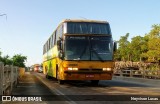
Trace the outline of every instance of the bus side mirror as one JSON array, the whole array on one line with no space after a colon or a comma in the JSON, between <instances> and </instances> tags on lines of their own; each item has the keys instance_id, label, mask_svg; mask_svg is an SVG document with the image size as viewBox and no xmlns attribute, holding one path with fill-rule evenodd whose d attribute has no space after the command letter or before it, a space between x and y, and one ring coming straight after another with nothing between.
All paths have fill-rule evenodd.
<instances>
[{"instance_id":1,"label":"bus side mirror","mask_svg":"<svg viewBox=\"0 0 160 104\"><path fill-rule=\"evenodd\" d=\"M59 58L62 59L63 59L63 53L60 51L58 55Z\"/></svg>"},{"instance_id":2,"label":"bus side mirror","mask_svg":"<svg viewBox=\"0 0 160 104\"><path fill-rule=\"evenodd\" d=\"M114 42L113 46L114 44L113 49L114 53L117 49L117 42Z\"/></svg>"},{"instance_id":3,"label":"bus side mirror","mask_svg":"<svg viewBox=\"0 0 160 104\"><path fill-rule=\"evenodd\" d=\"M57 43L57 47L59 52L58 57L61 59L63 59L63 55L62 46L62 40L58 40Z\"/></svg>"},{"instance_id":4,"label":"bus side mirror","mask_svg":"<svg viewBox=\"0 0 160 104\"><path fill-rule=\"evenodd\" d=\"M58 50L62 50L61 44L61 40L57 40L57 44Z\"/></svg>"}]
</instances>

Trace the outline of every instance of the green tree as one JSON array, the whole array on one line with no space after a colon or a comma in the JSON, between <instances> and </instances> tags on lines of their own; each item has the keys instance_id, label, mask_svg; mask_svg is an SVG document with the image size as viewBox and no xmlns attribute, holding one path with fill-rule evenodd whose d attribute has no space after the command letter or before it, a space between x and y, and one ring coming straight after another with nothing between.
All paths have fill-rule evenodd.
<instances>
[{"instance_id":1,"label":"green tree","mask_svg":"<svg viewBox=\"0 0 160 104\"><path fill-rule=\"evenodd\" d=\"M121 56L119 48L118 48L116 52L114 54L114 60L119 61L121 61L121 57L123 56Z\"/></svg>"},{"instance_id":2,"label":"green tree","mask_svg":"<svg viewBox=\"0 0 160 104\"><path fill-rule=\"evenodd\" d=\"M149 37L148 44L148 52L146 53L146 57L147 56L149 61L155 61L160 60L160 24L158 25L154 25L153 24L152 29L147 35Z\"/></svg>"},{"instance_id":3,"label":"green tree","mask_svg":"<svg viewBox=\"0 0 160 104\"><path fill-rule=\"evenodd\" d=\"M146 53L148 52L148 45L149 37L146 35L143 37L142 38L141 51L141 55L140 56L142 61L146 61L148 58Z\"/></svg>"},{"instance_id":4,"label":"green tree","mask_svg":"<svg viewBox=\"0 0 160 104\"><path fill-rule=\"evenodd\" d=\"M144 34L146 35L144 37L138 36L132 38L130 43L128 40L129 33L128 32L125 36L121 36L120 40L118 41L119 45L119 47L115 55L115 59L117 59L125 61L129 60L136 61L142 60L144 61L148 60L149 61L156 61L160 60L160 24L155 24L157 25L153 25L152 28L148 34Z\"/></svg>"},{"instance_id":5,"label":"green tree","mask_svg":"<svg viewBox=\"0 0 160 104\"><path fill-rule=\"evenodd\" d=\"M146 36L144 37L140 36L136 36L132 38L131 41L130 46L130 50L132 50L131 56L131 60L134 61L138 61L145 60L145 56L144 58L142 54L146 53L148 50L148 45L147 47L148 42L148 38Z\"/></svg>"},{"instance_id":6,"label":"green tree","mask_svg":"<svg viewBox=\"0 0 160 104\"><path fill-rule=\"evenodd\" d=\"M128 40L129 34L128 32L125 36L121 36L119 42L118 40L119 47L115 56L115 58L121 58L121 60L125 61L130 60L131 51L130 48L130 42Z\"/></svg>"},{"instance_id":7,"label":"green tree","mask_svg":"<svg viewBox=\"0 0 160 104\"><path fill-rule=\"evenodd\" d=\"M1 60L1 56L2 52L0 50L0 62Z\"/></svg>"},{"instance_id":8,"label":"green tree","mask_svg":"<svg viewBox=\"0 0 160 104\"><path fill-rule=\"evenodd\" d=\"M16 54L18 55L14 55L12 59L13 60L13 64L14 66L25 67L25 62L27 59L27 57L25 56L20 55L22 54Z\"/></svg>"},{"instance_id":9,"label":"green tree","mask_svg":"<svg viewBox=\"0 0 160 104\"><path fill-rule=\"evenodd\" d=\"M131 60L134 61L139 61L140 59L141 50L142 38L141 36L136 36L131 39L130 48L132 51L131 56Z\"/></svg>"},{"instance_id":10,"label":"green tree","mask_svg":"<svg viewBox=\"0 0 160 104\"><path fill-rule=\"evenodd\" d=\"M0 57L0 61L4 63L4 65L12 65L13 62L11 58L7 55L6 56Z\"/></svg>"}]
</instances>

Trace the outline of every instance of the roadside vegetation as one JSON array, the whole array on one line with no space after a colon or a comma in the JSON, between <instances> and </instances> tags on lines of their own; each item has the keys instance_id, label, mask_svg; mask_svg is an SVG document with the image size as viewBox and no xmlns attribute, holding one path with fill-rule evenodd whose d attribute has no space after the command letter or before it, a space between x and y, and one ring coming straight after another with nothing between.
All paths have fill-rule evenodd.
<instances>
[{"instance_id":1,"label":"roadside vegetation","mask_svg":"<svg viewBox=\"0 0 160 104\"><path fill-rule=\"evenodd\" d=\"M143 36L136 36L132 38L131 37L131 41L128 41L129 33L128 33L125 35L120 37L120 40L118 42L119 46L117 52L115 54L115 60L120 61L131 61L135 62L139 61L148 62L156 62L160 61L160 24L155 24L157 25L153 25L152 28L149 33L148 33Z\"/></svg>"},{"instance_id":2,"label":"roadside vegetation","mask_svg":"<svg viewBox=\"0 0 160 104\"><path fill-rule=\"evenodd\" d=\"M138 62L139 63L138 68L139 70L148 71L148 73L146 73L146 75L157 76L160 78L160 24L155 24L157 25L153 25L149 33L148 33L143 36L142 35L136 36L132 38L131 37L131 41L128 40L129 34L128 32L126 35L120 37L120 40L118 42L118 48L116 53L115 54L115 61L120 62L131 62L131 64Z\"/></svg>"},{"instance_id":3,"label":"roadside vegetation","mask_svg":"<svg viewBox=\"0 0 160 104\"><path fill-rule=\"evenodd\" d=\"M12 65L20 67L25 67L25 62L27 59L27 57L25 56L20 55L22 54L17 54L12 57L8 56L9 55L3 56L1 55L2 53L0 50L0 62L3 62L5 66L6 65Z\"/></svg>"}]
</instances>

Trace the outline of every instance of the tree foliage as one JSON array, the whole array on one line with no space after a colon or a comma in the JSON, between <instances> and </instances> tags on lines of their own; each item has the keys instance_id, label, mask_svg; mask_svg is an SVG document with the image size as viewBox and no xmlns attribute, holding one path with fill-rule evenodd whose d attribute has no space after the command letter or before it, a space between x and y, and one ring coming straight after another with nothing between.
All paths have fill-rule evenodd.
<instances>
[{"instance_id":1,"label":"tree foliage","mask_svg":"<svg viewBox=\"0 0 160 104\"><path fill-rule=\"evenodd\" d=\"M1 56L1 50L0 52L0 58Z\"/></svg>"},{"instance_id":2,"label":"tree foliage","mask_svg":"<svg viewBox=\"0 0 160 104\"><path fill-rule=\"evenodd\" d=\"M16 54L18 55L14 55L12 59L13 61L13 65L21 67L25 67L25 62L27 59L27 57L25 56L20 55L22 54Z\"/></svg>"},{"instance_id":3,"label":"tree foliage","mask_svg":"<svg viewBox=\"0 0 160 104\"><path fill-rule=\"evenodd\" d=\"M25 67L25 62L27 59L27 57L26 56L22 56L21 54L14 55L11 59L8 55L2 57L1 54L3 52L0 52L0 62L3 62L5 66L6 65L12 65L20 67Z\"/></svg>"},{"instance_id":4,"label":"tree foliage","mask_svg":"<svg viewBox=\"0 0 160 104\"><path fill-rule=\"evenodd\" d=\"M153 61L160 60L160 25L154 25L153 24L152 29L149 33L150 34L147 34L149 38L148 45L148 52L146 54L148 58L148 60Z\"/></svg>"},{"instance_id":5,"label":"tree foliage","mask_svg":"<svg viewBox=\"0 0 160 104\"><path fill-rule=\"evenodd\" d=\"M130 42L128 40L129 34L128 32L125 36L121 36L120 40L118 41L119 47L118 49L115 57L117 57L119 59L124 61L128 60L129 57L128 56L130 55L130 51L129 46ZM126 56L126 54L127 54L127 55Z\"/></svg>"},{"instance_id":6,"label":"tree foliage","mask_svg":"<svg viewBox=\"0 0 160 104\"><path fill-rule=\"evenodd\" d=\"M0 62L1 60L1 50L0 52Z\"/></svg>"},{"instance_id":7,"label":"tree foliage","mask_svg":"<svg viewBox=\"0 0 160 104\"><path fill-rule=\"evenodd\" d=\"M128 32L125 36L121 36L120 40L118 41L119 45L119 47L115 55L115 59L117 60L128 61L156 61L160 60L160 25L156 25L158 24L154 25L153 24L152 28L148 34L147 35L146 33L144 37L140 36L136 36L131 39L131 42L128 41L128 38L129 34Z\"/></svg>"},{"instance_id":8,"label":"tree foliage","mask_svg":"<svg viewBox=\"0 0 160 104\"><path fill-rule=\"evenodd\" d=\"M7 55L2 57L1 56L0 61L1 61L5 64L3 65L12 65L12 63L13 63L11 58Z\"/></svg>"},{"instance_id":9,"label":"tree foliage","mask_svg":"<svg viewBox=\"0 0 160 104\"><path fill-rule=\"evenodd\" d=\"M6 65L11 65L12 63L12 59L7 55L2 57L1 55L2 53L0 50L0 62L3 62L5 66Z\"/></svg>"},{"instance_id":10,"label":"tree foliage","mask_svg":"<svg viewBox=\"0 0 160 104\"><path fill-rule=\"evenodd\" d=\"M131 57L130 61L131 60L137 61L140 60L141 56L140 58L140 54L142 53L141 47L142 43L142 37L140 36L135 36L134 38L133 36L130 46L131 51L132 50Z\"/></svg>"}]
</instances>

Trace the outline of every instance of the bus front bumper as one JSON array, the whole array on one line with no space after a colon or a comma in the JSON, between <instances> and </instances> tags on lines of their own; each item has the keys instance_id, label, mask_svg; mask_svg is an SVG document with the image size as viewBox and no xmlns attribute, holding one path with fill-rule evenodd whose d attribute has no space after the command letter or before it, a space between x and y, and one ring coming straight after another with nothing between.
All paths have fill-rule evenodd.
<instances>
[{"instance_id":1,"label":"bus front bumper","mask_svg":"<svg viewBox=\"0 0 160 104\"><path fill-rule=\"evenodd\" d=\"M101 72L78 72L74 71L76 72L65 71L64 76L64 80L111 80L112 79L113 71Z\"/></svg>"}]
</instances>

